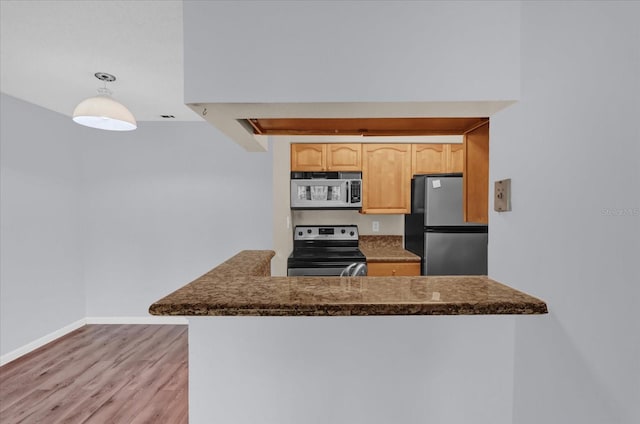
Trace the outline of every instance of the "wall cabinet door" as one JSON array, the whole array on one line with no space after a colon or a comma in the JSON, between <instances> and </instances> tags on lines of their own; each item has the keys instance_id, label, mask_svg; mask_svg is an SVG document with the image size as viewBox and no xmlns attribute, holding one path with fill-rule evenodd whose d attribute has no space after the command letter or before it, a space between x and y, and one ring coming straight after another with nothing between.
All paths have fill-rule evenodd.
<instances>
[{"instance_id":1,"label":"wall cabinet door","mask_svg":"<svg viewBox=\"0 0 640 424\"><path fill-rule=\"evenodd\" d=\"M463 144L412 144L412 175L420 174L441 173L462 173L464 161L464 149Z\"/></svg>"},{"instance_id":2,"label":"wall cabinet door","mask_svg":"<svg viewBox=\"0 0 640 424\"><path fill-rule=\"evenodd\" d=\"M327 154L326 160L327 170L330 171L362 171L362 153L361 144L348 144L336 143L334 144L327 144L326 154Z\"/></svg>"},{"instance_id":3,"label":"wall cabinet door","mask_svg":"<svg viewBox=\"0 0 640 424\"><path fill-rule=\"evenodd\" d=\"M397 262L379 263L375 262L373 263L367 263L368 270L367 273L368 276L420 276L420 262Z\"/></svg>"},{"instance_id":4,"label":"wall cabinet door","mask_svg":"<svg viewBox=\"0 0 640 424\"><path fill-rule=\"evenodd\" d=\"M464 222L483 223L488 224L489 170L489 122L466 134L464 138L464 167L463 180Z\"/></svg>"},{"instance_id":5,"label":"wall cabinet door","mask_svg":"<svg viewBox=\"0 0 640 424\"><path fill-rule=\"evenodd\" d=\"M362 144L363 156L363 202L362 213L377 214L401 214L410 213L411 155L411 144Z\"/></svg>"},{"instance_id":6,"label":"wall cabinet door","mask_svg":"<svg viewBox=\"0 0 640 424\"><path fill-rule=\"evenodd\" d=\"M291 171L326 171L326 144L310 144L304 143L302 144L291 144Z\"/></svg>"},{"instance_id":7,"label":"wall cabinet door","mask_svg":"<svg viewBox=\"0 0 640 424\"><path fill-rule=\"evenodd\" d=\"M412 175L420 174L441 173L446 173L446 153L445 144L412 144Z\"/></svg>"},{"instance_id":8,"label":"wall cabinet door","mask_svg":"<svg viewBox=\"0 0 640 424\"><path fill-rule=\"evenodd\" d=\"M447 147L446 170L447 173L463 173L464 165L464 144L448 144Z\"/></svg>"},{"instance_id":9,"label":"wall cabinet door","mask_svg":"<svg viewBox=\"0 0 640 424\"><path fill-rule=\"evenodd\" d=\"M291 171L362 171L362 152L360 143L347 144L343 143L314 144L299 143L295 144L291 144Z\"/></svg>"}]
</instances>

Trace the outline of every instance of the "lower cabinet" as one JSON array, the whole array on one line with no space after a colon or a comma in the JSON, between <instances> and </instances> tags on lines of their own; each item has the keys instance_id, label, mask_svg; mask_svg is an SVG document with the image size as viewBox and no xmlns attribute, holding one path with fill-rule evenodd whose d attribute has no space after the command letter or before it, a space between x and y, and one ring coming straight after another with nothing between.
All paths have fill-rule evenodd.
<instances>
[{"instance_id":1,"label":"lower cabinet","mask_svg":"<svg viewBox=\"0 0 640 424\"><path fill-rule=\"evenodd\" d=\"M367 274L369 276L420 276L420 262L375 262L366 264L368 269Z\"/></svg>"}]
</instances>

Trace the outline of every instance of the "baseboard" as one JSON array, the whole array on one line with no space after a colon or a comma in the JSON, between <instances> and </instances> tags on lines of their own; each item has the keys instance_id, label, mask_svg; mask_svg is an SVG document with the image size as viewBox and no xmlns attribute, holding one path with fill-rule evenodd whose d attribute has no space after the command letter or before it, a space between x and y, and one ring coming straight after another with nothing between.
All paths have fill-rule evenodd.
<instances>
[{"instance_id":1,"label":"baseboard","mask_svg":"<svg viewBox=\"0 0 640 424\"><path fill-rule=\"evenodd\" d=\"M83 326L89 324L143 324L148 325L153 324L176 325L187 325L188 321L185 317L161 316L152 316L146 317L86 317L42 337L10 352L4 355L0 356L0 366L4 365L18 358Z\"/></svg>"},{"instance_id":2,"label":"baseboard","mask_svg":"<svg viewBox=\"0 0 640 424\"><path fill-rule=\"evenodd\" d=\"M85 317L64 327L48 334L12 351L0 356L0 366L4 365L24 355L33 351L38 348L59 338L87 324Z\"/></svg>"},{"instance_id":3,"label":"baseboard","mask_svg":"<svg viewBox=\"0 0 640 424\"><path fill-rule=\"evenodd\" d=\"M153 324L176 325L187 325L188 321L185 317L173 316L141 316L137 317L86 317L86 324L144 324L148 325Z\"/></svg>"}]
</instances>

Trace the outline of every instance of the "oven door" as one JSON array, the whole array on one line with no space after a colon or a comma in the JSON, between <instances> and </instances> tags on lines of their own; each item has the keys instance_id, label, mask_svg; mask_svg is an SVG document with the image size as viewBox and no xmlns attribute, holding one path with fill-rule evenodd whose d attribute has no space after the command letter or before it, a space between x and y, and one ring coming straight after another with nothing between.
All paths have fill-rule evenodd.
<instances>
[{"instance_id":1,"label":"oven door","mask_svg":"<svg viewBox=\"0 0 640 424\"><path fill-rule=\"evenodd\" d=\"M343 275L358 276L366 276L367 272L366 261L360 260L354 260L350 262L310 263L300 263L294 259L290 259L288 264L287 275L290 276L339 276ZM342 274L346 271L348 274Z\"/></svg>"},{"instance_id":2,"label":"oven door","mask_svg":"<svg viewBox=\"0 0 640 424\"><path fill-rule=\"evenodd\" d=\"M331 267L309 268L288 268L287 273L288 276L340 276L343 270L347 267L343 266L341 267Z\"/></svg>"}]
</instances>

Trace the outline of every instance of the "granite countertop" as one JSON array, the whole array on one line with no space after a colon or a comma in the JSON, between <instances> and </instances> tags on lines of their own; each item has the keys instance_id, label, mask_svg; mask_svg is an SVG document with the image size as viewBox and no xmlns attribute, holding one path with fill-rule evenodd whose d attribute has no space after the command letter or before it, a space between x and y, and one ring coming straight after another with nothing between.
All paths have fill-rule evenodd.
<instances>
[{"instance_id":1,"label":"granite countertop","mask_svg":"<svg viewBox=\"0 0 640 424\"><path fill-rule=\"evenodd\" d=\"M359 241L359 248L365 256L368 262L420 262L420 257L404 249L403 245L402 236L390 235L373 236L361 235Z\"/></svg>"},{"instance_id":2,"label":"granite countertop","mask_svg":"<svg viewBox=\"0 0 640 424\"><path fill-rule=\"evenodd\" d=\"M274 251L242 251L201 277L152 304L148 310L152 315L215 316L227 315L276 316L337 316L360 315L450 315L505 314L547 314L547 306L543 301L483 276L376 277L270 277L270 263Z\"/></svg>"}]
</instances>

